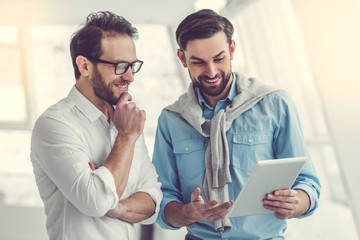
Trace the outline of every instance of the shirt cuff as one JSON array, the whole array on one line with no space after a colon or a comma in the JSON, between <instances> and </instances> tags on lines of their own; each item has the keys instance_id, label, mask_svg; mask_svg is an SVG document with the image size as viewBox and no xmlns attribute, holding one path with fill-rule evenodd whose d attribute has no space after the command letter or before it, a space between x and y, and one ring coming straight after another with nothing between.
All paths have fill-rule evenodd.
<instances>
[{"instance_id":1,"label":"shirt cuff","mask_svg":"<svg viewBox=\"0 0 360 240\"><path fill-rule=\"evenodd\" d=\"M114 178L112 174L109 169L103 166L100 166L99 168L91 172L95 175L103 182L104 186L106 192L113 196L113 202L110 209L114 209L117 205L119 201L119 196L118 198L116 187Z\"/></svg>"},{"instance_id":2,"label":"shirt cuff","mask_svg":"<svg viewBox=\"0 0 360 240\"><path fill-rule=\"evenodd\" d=\"M311 187L305 184L299 184L295 186L294 185L293 189L298 189L302 190L309 196L310 206L308 211L302 215L298 217L296 217L300 219L311 215L312 215L315 210L317 207L318 198L314 192L314 189Z\"/></svg>"},{"instance_id":3,"label":"shirt cuff","mask_svg":"<svg viewBox=\"0 0 360 240\"><path fill-rule=\"evenodd\" d=\"M143 192L148 194L153 200L155 204L156 205L154 214L148 218L140 222L140 224L144 224L146 225L153 224L156 220L158 216L160 210L160 206L162 198L162 194L159 190L159 189L155 187L153 188L148 188L145 190L139 190L136 192Z\"/></svg>"}]
</instances>

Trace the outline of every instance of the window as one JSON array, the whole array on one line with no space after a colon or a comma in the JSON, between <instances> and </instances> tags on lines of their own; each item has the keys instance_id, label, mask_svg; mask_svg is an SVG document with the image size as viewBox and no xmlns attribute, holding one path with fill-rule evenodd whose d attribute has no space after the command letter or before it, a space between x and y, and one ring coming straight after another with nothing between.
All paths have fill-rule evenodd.
<instances>
[{"instance_id":1,"label":"window","mask_svg":"<svg viewBox=\"0 0 360 240\"><path fill-rule=\"evenodd\" d=\"M287 235L290 239L297 236L303 236L303 238L314 238L313 232L319 232L316 238L337 239L341 238L343 232L347 232L356 238L356 233L348 203L347 195L340 174L332 144L324 116L320 98L314 81L300 34L290 1L281 0L281 1L264 0L260 1L246 1L239 7L236 1L230 1L226 14L231 15L235 28L235 39L237 46L235 57L241 60L234 60L233 65L234 70L259 79L266 83L287 91L293 99L297 107L301 120L304 134L308 148L322 185L322 191L320 201L320 207L313 217L302 220L302 222L297 224L296 220L290 220ZM323 219L336 223L325 227L323 223ZM350 223L345 226L342 222Z\"/></svg>"},{"instance_id":2,"label":"window","mask_svg":"<svg viewBox=\"0 0 360 240\"><path fill-rule=\"evenodd\" d=\"M5 126L12 127L23 124L28 120L26 105L26 92L24 74L23 76L24 65L21 48L19 33L17 27L0 27L0 100L0 126Z\"/></svg>"}]
</instances>

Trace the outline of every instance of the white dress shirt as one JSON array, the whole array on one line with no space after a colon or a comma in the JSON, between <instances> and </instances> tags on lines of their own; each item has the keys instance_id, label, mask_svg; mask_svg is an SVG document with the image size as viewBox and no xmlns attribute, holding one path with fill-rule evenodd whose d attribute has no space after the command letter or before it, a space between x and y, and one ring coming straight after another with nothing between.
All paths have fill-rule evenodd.
<instances>
[{"instance_id":1,"label":"white dress shirt","mask_svg":"<svg viewBox=\"0 0 360 240\"><path fill-rule=\"evenodd\" d=\"M38 188L45 207L45 212L47 217L46 226L50 239L67 239L71 240L88 239L104 240L121 239L135 239L135 230L134 225L105 215L108 210L115 208L119 200L116 192L115 181L110 171L104 166L92 171L87 163L91 161L98 167L106 160L111 150L117 135L117 130L111 121L109 125L106 116L78 91L74 85L68 96L46 110L38 119L33 129L31 145L31 158ZM156 211L151 217L140 223L145 224L150 224L156 221L162 196L155 169L149 157L144 138L143 133L136 142L133 159L127 184L121 199L125 199L136 192L144 192L149 194L153 199L156 205Z\"/></svg>"}]
</instances>

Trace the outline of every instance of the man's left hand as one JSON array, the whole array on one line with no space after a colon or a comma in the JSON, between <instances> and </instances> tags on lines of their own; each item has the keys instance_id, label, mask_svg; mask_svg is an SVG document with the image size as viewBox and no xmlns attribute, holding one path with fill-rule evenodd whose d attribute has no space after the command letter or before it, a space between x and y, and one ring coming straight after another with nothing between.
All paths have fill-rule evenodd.
<instances>
[{"instance_id":1,"label":"man's left hand","mask_svg":"<svg viewBox=\"0 0 360 240\"><path fill-rule=\"evenodd\" d=\"M267 209L274 211L274 214L276 218L283 220L300 216L309 210L310 203L309 198L307 194L303 191L298 189L294 190L288 189L282 190L277 190L272 193L266 194L266 198L263 201L263 206Z\"/></svg>"}]
</instances>

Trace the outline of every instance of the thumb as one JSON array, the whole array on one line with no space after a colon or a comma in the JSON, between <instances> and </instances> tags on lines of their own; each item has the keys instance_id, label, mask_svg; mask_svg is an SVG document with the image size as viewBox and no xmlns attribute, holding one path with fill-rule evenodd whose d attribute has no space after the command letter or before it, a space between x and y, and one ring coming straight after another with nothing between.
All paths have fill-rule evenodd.
<instances>
[{"instance_id":1,"label":"thumb","mask_svg":"<svg viewBox=\"0 0 360 240\"><path fill-rule=\"evenodd\" d=\"M201 191L199 187L197 187L192 194L191 199L191 201L199 201L200 199L200 195Z\"/></svg>"}]
</instances>

